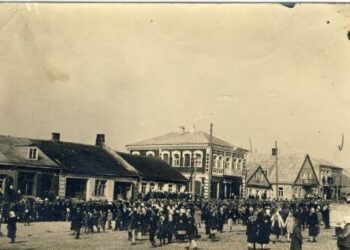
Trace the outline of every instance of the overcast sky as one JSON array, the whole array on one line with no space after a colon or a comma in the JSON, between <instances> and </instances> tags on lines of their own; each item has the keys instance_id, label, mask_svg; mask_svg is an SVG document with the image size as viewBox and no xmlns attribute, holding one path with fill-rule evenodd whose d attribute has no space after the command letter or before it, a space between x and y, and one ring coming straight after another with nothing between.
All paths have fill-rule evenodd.
<instances>
[{"instance_id":1,"label":"overcast sky","mask_svg":"<svg viewBox=\"0 0 350 250\"><path fill-rule=\"evenodd\" d=\"M276 4L186 5L124 4L0 4L0 134L34 138L51 138L51 132L60 132L63 140L93 144L97 133L106 133L107 144L119 150L126 150L123 145L177 130L180 125L209 132L209 123L214 122L214 135L248 149L250 137L255 152L268 154L277 139L282 153L303 152L341 164L345 167L350 166L350 43L347 33L350 28L350 8L342 5L298 5L292 9ZM338 148L343 133L346 141L341 152Z\"/></svg>"}]
</instances>

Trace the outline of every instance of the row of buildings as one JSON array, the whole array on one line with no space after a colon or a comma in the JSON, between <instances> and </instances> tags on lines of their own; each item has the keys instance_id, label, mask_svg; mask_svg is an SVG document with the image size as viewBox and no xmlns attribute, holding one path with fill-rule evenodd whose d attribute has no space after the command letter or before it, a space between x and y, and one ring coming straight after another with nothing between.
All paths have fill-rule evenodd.
<instances>
[{"instance_id":1,"label":"row of buildings","mask_svg":"<svg viewBox=\"0 0 350 250\"><path fill-rule=\"evenodd\" d=\"M210 141L210 135L201 131L187 131L181 126L179 132L173 132L160 136L127 145L127 150L134 155L141 155L161 158L192 181L188 184L196 183L194 190L190 185L187 189L208 198L208 182L211 178L211 197L218 197L223 198L235 196L255 196L287 199L298 198L303 198L308 195L315 195L329 199L338 197L342 190L347 190L350 186L349 176L343 168L325 160L312 157L308 154L296 154L274 155L275 149L272 154L264 154L252 155L245 149L215 137ZM211 174L209 162L212 158ZM276 179L276 169L278 169L278 179Z\"/></svg>"},{"instance_id":2,"label":"row of buildings","mask_svg":"<svg viewBox=\"0 0 350 250\"><path fill-rule=\"evenodd\" d=\"M324 160L314 158L307 154L300 154L278 155L277 160L275 155L251 155L248 150L225 141L202 131L186 131L182 126L178 131L127 145L128 153L118 152L109 147L105 142L105 135L97 134L95 145L90 145L60 141L60 133L53 133L50 140L30 139L6 136L0 136L0 188L5 191L12 185L24 195L42 197L54 197L77 198L85 200L94 199L112 200L119 199L127 199L151 192L168 192L172 193L187 192L193 192L204 197L223 198L248 195L284 198L302 198L309 194L316 195L327 198L335 198L343 190L350 187L350 179L346 173L341 167ZM278 181L276 177L276 166L278 166Z\"/></svg>"},{"instance_id":3,"label":"row of buildings","mask_svg":"<svg viewBox=\"0 0 350 250\"><path fill-rule=\"evenodd\" d=\"M160 159L129 154L115 151L105 144L105 137L102 133L97 135L95 145L89 145L60 141L60 133L53 133L51 140L41 140L4 136L0 136L0 187L5 193L12 185L16 190L20 190L22 195L46 198L54 197L73 198L84 200L96 199L101 200L129 199L151 191L184 192L188 180L180 173Z\"/></svg>"}]
</instances>

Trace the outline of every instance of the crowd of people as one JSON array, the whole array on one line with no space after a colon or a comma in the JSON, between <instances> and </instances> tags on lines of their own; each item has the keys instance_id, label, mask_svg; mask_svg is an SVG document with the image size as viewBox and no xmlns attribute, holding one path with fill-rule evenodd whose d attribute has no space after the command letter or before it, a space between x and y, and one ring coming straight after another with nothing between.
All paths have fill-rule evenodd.
<instances>
[{"instance_id":1,"label":"crowd of people","mask_svg":"<svg viewBox=\"0 0 350 250\"><path fill-rule=\"evenodd\" d=\"M300 201L276 201L265 199L249 199L203 200L199 198L193 201L189 195L166 197L161 194L154 194L140 199L128 201L120 200L112 202L101 201L74 202L70 200L64 200L57 198L52 200L46 199L40 202L23 199L7 205L3 202L0 223L1 232L1 222L8 224L8 235L13 243L16 236L16 224L17 220L27 225L34 221L70 221L70 226L75 238L79 240L81 232L87 234L103 232L107 230L122 231L126 232L131 245L135 245L137 240L147 235L152 247L160 246L174 242L187 242L190 249L197 249L196 240L202 237L208 237L212 242L218 239L217 235L223 232L225 223L229 232L234 230L235 225L240 224L246 226L247 245L248 249L255 249L259 246L263 249L267 249L271 243L275 244L282 241L282 236L290 245L292 250L302 249L303 238L301 232L308 229L309 242L316 242L321 229L330 229L330 223L329 202L319 199L307 199ZM339 249L350 249L350 224L347 224L338 238ZM201 235L199 231L202 226L207 236Z\"/></svg>"}]
</instances>

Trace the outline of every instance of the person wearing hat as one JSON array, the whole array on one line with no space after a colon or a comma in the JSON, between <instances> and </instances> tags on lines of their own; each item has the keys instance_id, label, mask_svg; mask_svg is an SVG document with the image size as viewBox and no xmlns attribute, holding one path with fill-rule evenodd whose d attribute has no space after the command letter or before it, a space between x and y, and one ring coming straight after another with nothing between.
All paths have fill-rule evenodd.
<instances>
[{"instance_id":1,"label":"person wearing hat","mask_svg":"<svg viewBox=\"0 0 350 250\"><path fill-rule=\"evenodd\" d=\"M15 241L17 228L16 223L17 225L17 218L15 213L12 209L9 213L8 223L7 226L8 231L7 238L8 236L11 240L11 243L14 243Z\"/></svg>"},{"instance_id":2,"label":"person wearing hat","mask_svg":"<svg viewBox=\"0 0 350 250\"><path fill-rule=\"evenodd\" d=\"M149 225L148 230L149 236L149 240L151 244L151 247L156 247L155 242L155 236L158 228L158 224L159 218L156 213L157 211L151 208L148 212L148 221Z\"/></svg>"},{"instance_id":3,"label":"person wearing hat","mask_svg":"<svg viewBox=\"0 0 350 250\"><path fill-rule=\"evenodd\" d=\"M81 212L81 208L78 206L74 212L72 216L72 219L73 229L76 236L75 235L75 239L79 239L80 235L80 231L82 226L83 220L82 214Z\"/></svg>"},{"instance_id":4,"label":"person wearing hat","mask_svg":"<svg viewBox=\"0 0 350 250\"><path fill-rule=\"evenodd\" d=\"M256 220L257 228L257 237L256 242L262 246L262 249L266 249L265 247L269 244L270 240L271 228L271 220L270 209L268 208L263 211L261 211L254 216L254 217L258 219Z\"/></svg>"},{"instance_id":5,"label":"person wearing hat","mask_svg":"<svg viewBox=\"0 0 350 250\"><path fill-rule=\"evenodd\" d=\"M295 221L295 223L292 234L291 235L291 241L290 250L302 250L303 238L301 232L301 226L302 222L301 220L297 218Z\"/></svg>"},{"instance_id":6,"label":"person wearing hat","mask_svg":"<svg viewBox=\"0 0 350 250\"><path fill-rule=\"evenodd\" d=\"M256 221L256 219L254 216L250 216L246 222L246 233L248 245L248 250L256 249L257 235L258 229Z\"/></svg>"},{"instance_id":7,"label":"person wearing hat","mask_svg":"<svg viewBox=\"0 0 350 250\"><path fill-rule=\"evenodd\" d=\"M307 218L307 223L309 226L309 233L310 241L312 242L316 242L316 237L318 236L319 232L319 220L316 211L314 207L311 207L310 212Z\"/></svg>"}]
</instances>

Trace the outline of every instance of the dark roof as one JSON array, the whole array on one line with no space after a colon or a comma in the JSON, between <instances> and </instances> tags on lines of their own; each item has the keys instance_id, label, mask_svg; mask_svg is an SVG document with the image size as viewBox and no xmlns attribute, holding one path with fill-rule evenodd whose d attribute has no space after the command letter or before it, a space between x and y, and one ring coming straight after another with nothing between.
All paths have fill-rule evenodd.
<instances>
[{"instance_id":1,"label":"dark roof","mask_svg":"<svg viewBox=\"0 0 350 250\"><path fill-rule=\"evenodd\" d=\"M121 177L131 177L136 175L128 170L110 154L102 148L97 146L66 142L61 142L38 140L34 140L35 144L49 157L62 166L68 172L90 175L116 176Z\"/></svg>"},{"instance_id":2,"label":"dark roof","mask_svg":"<svg viewBox=\"0 0 350 250\"><path fill-rule=\"evenodd\" d=\"M184 132L172 132L159 136L148 139L138 142L127 145L127 147L140 146L166 145L209 145L210 140L210 136L208 133L201 131L197 131L191 132L188 131ZM232 148L235 148L236 146L230 143L218 138L213 135L212 141L214 145Z\"/></svg>"},{"instance_id":3,"label":"dark roof","mask_svg":"<svg viewBox=\"0 0 350 250\"><path fill-rule=\"evenodd\" d=\"M48 167L58 169L60 169L60 166L42 152L40 148L38 148L39 152L39 156L37 160L30 160L28 157L28 147L35 146L34 141L30 139L7 136L0 135L0 163L5 164L9 164L18 166L35 167Z\"/></svg>"},{"instance_id":4,"label":"dark roof","mask_svg":"<svg viewBox=\"0 0 350 250\"><path fill-rule=\"evenodd\" d=\"M138 170L143 178L160 181L179 182L186 182L187 178L185 177L179 172L169 165L164 161L158 158L145 156L135 155L119 152L117 152L124 160Z\"/></svg>"}]
</instances>

